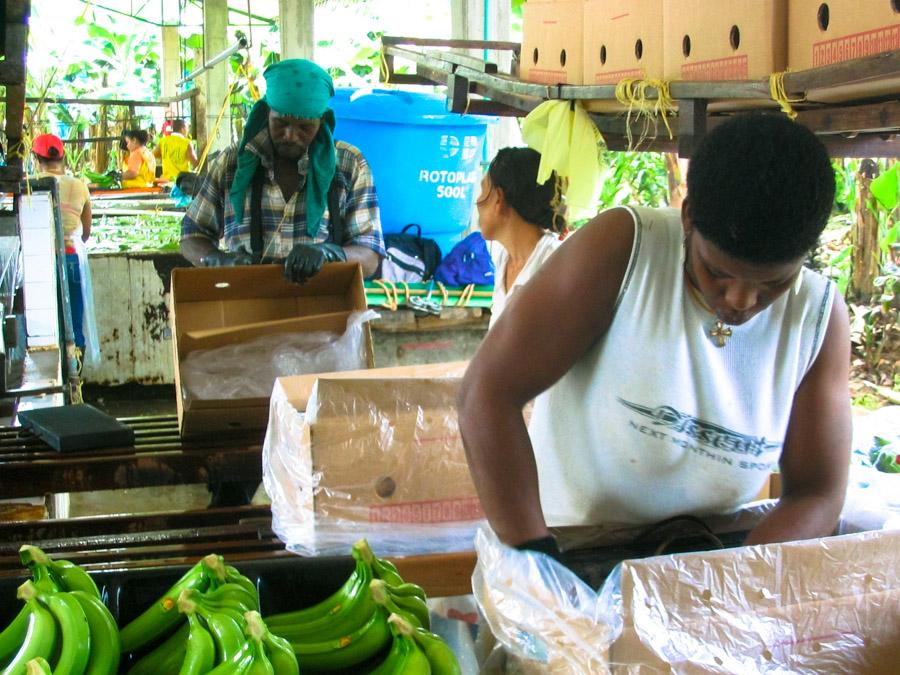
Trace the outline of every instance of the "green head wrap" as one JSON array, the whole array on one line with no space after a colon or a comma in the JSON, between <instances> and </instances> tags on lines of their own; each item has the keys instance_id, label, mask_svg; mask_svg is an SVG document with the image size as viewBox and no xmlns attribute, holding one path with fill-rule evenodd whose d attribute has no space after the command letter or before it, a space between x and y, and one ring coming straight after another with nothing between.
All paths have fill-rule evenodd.
<instances>
[{"instance_id":1,"label":"green head wrap","mask_svg":"<svg viewBox=\"0 0 900 675\"><path fill-rule=\"evenodd\" d=\"M333 133L335 118L328 105L334 94L332 79L325 70L310 61L303 59L287 59L269 66L264 72L267 94L254 105L246 122L238 152L236 173L230 188L230 197L237 221L243 220L245 195L259 164L259 157L245 148L246 144L268 125L269 109L284 115L306 119L322 119L321 128L308 148L309 166L306 188L307 233L311 237L315 235L327 202L327 194L336 169Z\"/></svg>"}]
</instances>

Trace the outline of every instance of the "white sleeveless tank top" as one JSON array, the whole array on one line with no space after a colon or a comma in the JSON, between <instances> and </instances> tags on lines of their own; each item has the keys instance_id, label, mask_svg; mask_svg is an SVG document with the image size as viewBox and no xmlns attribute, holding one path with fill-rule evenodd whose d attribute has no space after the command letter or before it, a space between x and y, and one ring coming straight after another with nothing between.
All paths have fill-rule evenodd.
<instances>
[{"instance_id":1,"label":"white sleeveless tank top","mask_svg":"<svg viewBox=\"0 0 900 675\"><path fill-rule=\"evenodd\" d=\"M833 301L833 283L804 267L801 282L745 324L733 327L726 346L717 348L708 332L715 318L697 305L683 282L683 250L680 211L630 208L636 226L633 247L610 329L559 382L536 399L529 429L537 459L541 502L547 522L550 526L654 522L679 514L726 513L754 498L779 460L795 392L821 348Z\"/></svg>"}]
</instances>

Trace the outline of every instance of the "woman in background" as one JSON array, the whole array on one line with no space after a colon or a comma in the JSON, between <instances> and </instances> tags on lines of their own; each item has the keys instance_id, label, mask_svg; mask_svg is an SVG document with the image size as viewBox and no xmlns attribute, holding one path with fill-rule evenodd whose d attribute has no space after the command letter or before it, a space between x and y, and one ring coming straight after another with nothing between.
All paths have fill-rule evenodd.
<instances>
[{"instance_id":1,"label":"woman in background","mask_svg":"<svg viewBox=\"0 0 900 675\"><path fill-rule=\"evenodd\" d=\"M561 243L560 237L566 230L565 210L560 201L564 184L554 171L544 184L536 183L541 156L534 149L509 147L500 150L491 163L481 183L481 193L477 202L480 228L484 239L488 241L495 269L494 289L490 326L494 325L508 302L514 290L528 281Z\"/></svg>"},{"instance_id":2,"label":"woman in background","mask_svg":"<svg viewBox=\"0 0 900 675\"><path fill-rule=\"evenodd\" d=\"M33 138L32 151L38 166L38 178L51 176L55 178L58 186L60 206L62 216L66 257L66 269L75 344L83 351L85 347L85 339L82 325L84 311L79 260L75 246L74 237L80 232L81 242L86 242L90 236L92 215L90 197L87 186L80 180L65 173L65 157L63 144L60 138L52 134L44 134Z\"/></svg>"},{"instance_id":3,"label":"woman in background","mask_svg":"<svg viewBox=\"0 0 900 675\"><path fill-rule=\"evenodd\" d=\"M146 147L149 137L146 131L138 129L124 131L124 136L127 153L123 165L123 170L121 184L123 188L140 188L153 186L156 178L156 160L149 148Z\"/></svg>"}]
</instances>

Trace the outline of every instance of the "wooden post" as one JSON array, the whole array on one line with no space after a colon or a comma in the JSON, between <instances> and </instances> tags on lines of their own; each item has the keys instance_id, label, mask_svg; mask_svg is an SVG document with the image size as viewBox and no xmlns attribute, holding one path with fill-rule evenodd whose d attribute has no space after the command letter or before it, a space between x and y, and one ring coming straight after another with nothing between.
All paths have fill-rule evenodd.
<instances>
[{"instance_id":1,"label":"wooden post","mask_svg":"<svg viewBox=\"0 0 900 675\"><path fill-rule=\"evenodd\" d=\"M877 163L870 159L863 159L856 177L857 188L856 219L851 231L852 255L852 272L849 290L850 297L862 302L868 302L875 293L874 280L879 273L881 256L879 242L878 219L867 206L873 198L870 189L871 181L880 173Z\"/></svg>"},{"instance_id":2,"label":"wooden post","mask_svg":"<svg viewBox=\"0 0 900 675\"><path fill-rule=\"evenodd\" d=\"M96 148L94 162L94 170L99 173L104 173L108 170L110 142L106 141L101 141L96 144ZM99 111L99 119L98 137L104 137L108 136L108 106L100 106Z\"/></svg>"}]
</instances>

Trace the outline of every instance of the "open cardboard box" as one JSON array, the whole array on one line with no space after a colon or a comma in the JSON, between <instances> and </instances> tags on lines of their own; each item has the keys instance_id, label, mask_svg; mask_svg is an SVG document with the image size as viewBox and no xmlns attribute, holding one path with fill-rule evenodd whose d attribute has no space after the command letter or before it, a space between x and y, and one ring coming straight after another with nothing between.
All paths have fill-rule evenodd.
<instances>
[{"instance_id":1,"label":"open cardboard box","mask_svg":"<svg viewBox=\"0 0 900 675\"><path fill-rule=\"evenodd\" d=\"M273 529L292 551L318 555L342 552L362 535L378 550L390 555L471 550L475 528L483 515L469 471L458 428L456 397L466 362L370 370L355 378L352 373L278 379L273 393L263 461L265 487L272 501Z\"/></svg>"},{"instance_id":2,"label":"open cardboard box","mask_svg":"<svg viewBox=\"0 0 900 675\"><path fill-rule=\"evenodd\" d=\"M177 268L172 271L171 306L177 409L181 434L185 437L232 429L264 429L268 418L269 398L211 399L192 399L185 392L181 368L184 358L194 350L215 348L248 341L263 335L326 330L343 334L350 313L367 309L361 266L356 263L333 263L324 266L320 273L304 284L298 285L284 280L282 265L270 265L215 268ZM364 342L368 367L374 366L374 351L370 329L366 324Z\"/></svg>"}]
</instances>

